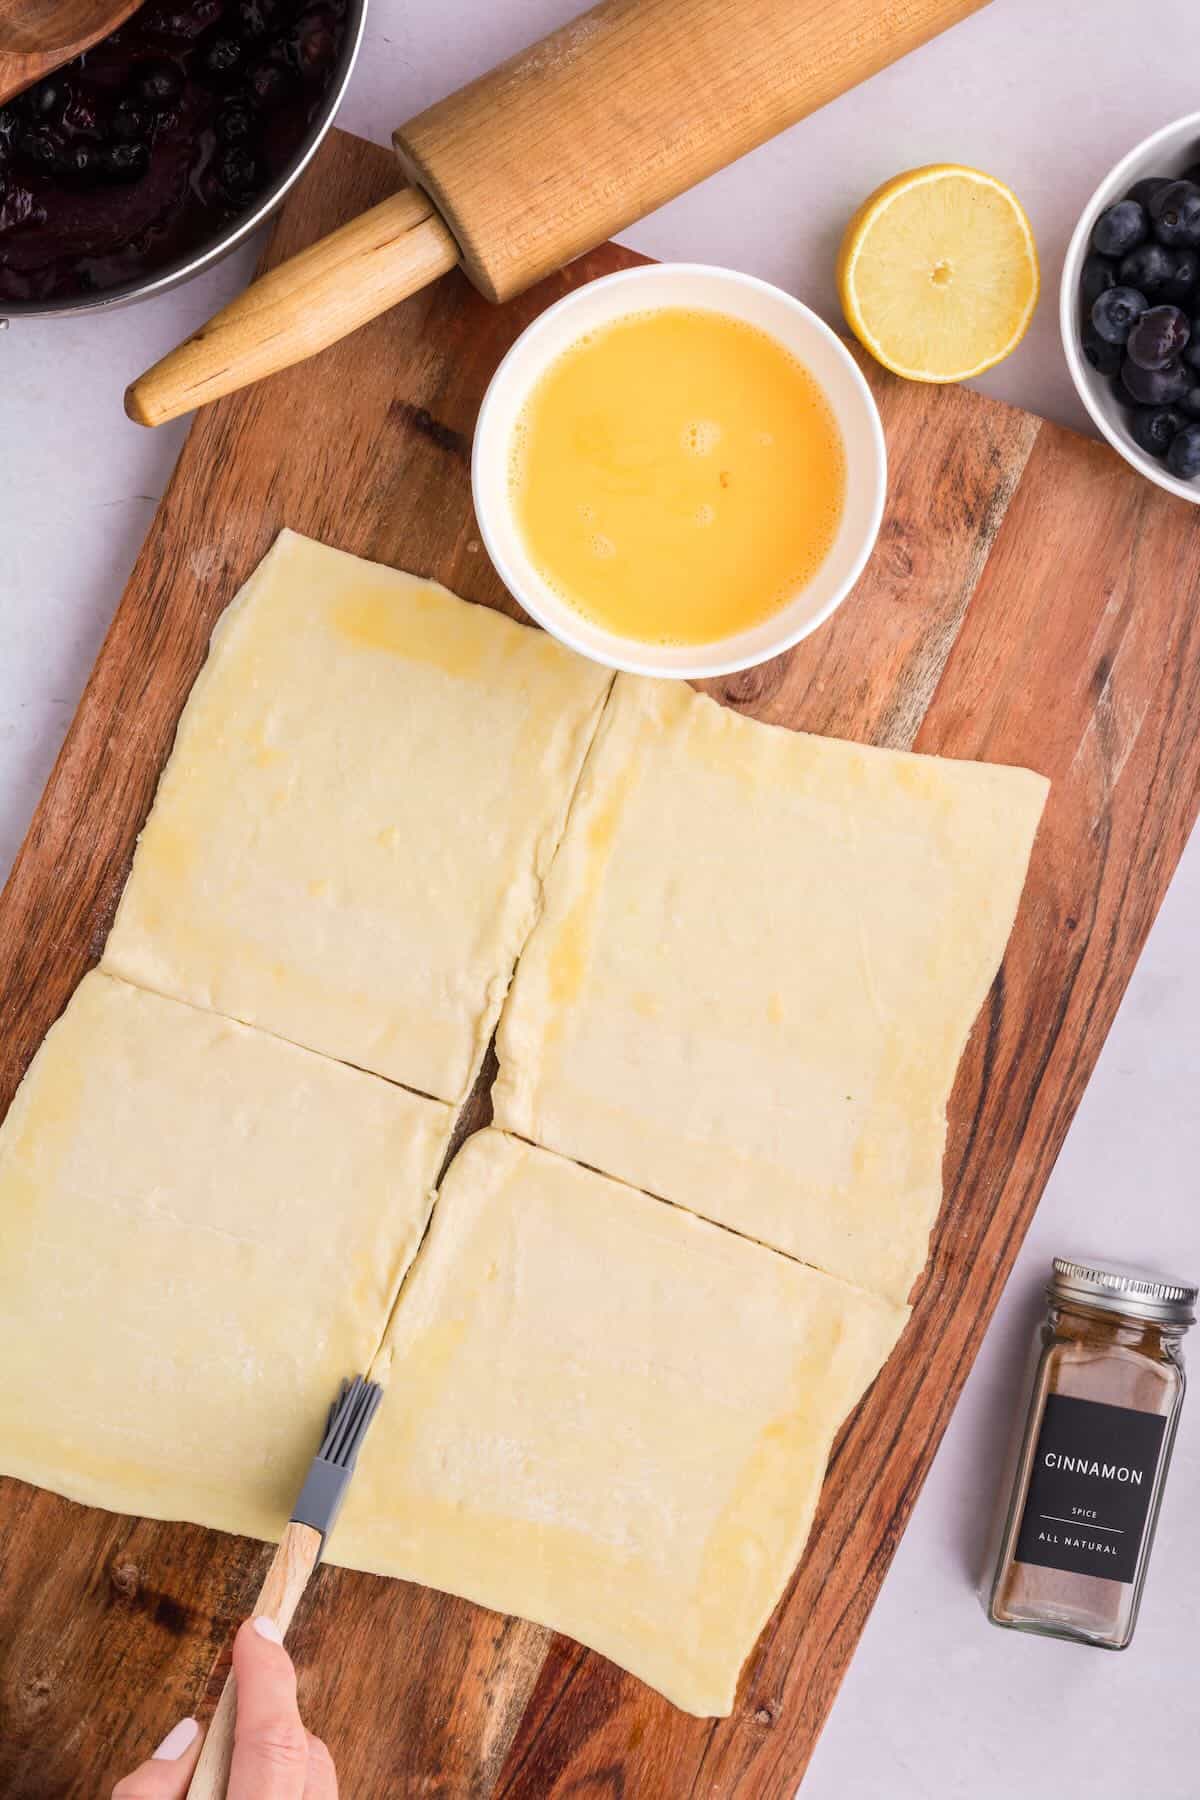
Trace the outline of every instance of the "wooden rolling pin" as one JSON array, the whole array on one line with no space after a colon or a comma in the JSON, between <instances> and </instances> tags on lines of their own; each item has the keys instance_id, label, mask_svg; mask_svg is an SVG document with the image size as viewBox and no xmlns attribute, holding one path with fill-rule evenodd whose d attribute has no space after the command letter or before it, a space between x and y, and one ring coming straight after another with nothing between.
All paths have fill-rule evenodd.
<instances>
[{"instance_id":1,"label":"wooden rolling pin","mask_svg":"<svg viewBox=\"0 0 1200 1800\"><path fill-rule=\"evenodd\" d=\"M314 354L459 264L489 300L508 299L979 8L986 0L602 0L601 4L422 113L393 133L401 168L411 185L262 278L129 387L125 410L139 423L153 426Z\"/></svg>"}]
</instances>

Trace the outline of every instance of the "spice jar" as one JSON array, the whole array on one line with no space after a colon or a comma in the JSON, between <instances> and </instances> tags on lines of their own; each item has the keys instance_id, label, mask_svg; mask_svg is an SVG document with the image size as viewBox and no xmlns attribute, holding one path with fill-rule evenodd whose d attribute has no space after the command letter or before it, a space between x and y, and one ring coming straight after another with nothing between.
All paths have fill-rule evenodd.
<instances>
[{"instance_id":1,"label":"spice jar","mask_svg":"<svg viewBox=\"0 0 1200 1800\"><path fill-rule=\"evenodd\" d=\"M1039 1329L1035 1377L988 1605L988 1617L999 1625L1112 1649L1124 1649L1132 1637L1185 1387L1181 1340L1193 1320L1198 1288L1134 1271L1054 1259L1046 1322Z\"/></svg>"}]
</instances>

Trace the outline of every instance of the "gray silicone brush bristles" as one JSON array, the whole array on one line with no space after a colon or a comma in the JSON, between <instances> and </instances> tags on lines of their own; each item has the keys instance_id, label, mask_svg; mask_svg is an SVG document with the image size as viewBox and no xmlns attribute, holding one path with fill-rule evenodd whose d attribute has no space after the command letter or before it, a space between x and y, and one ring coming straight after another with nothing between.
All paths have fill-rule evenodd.
<instances>
[{"instance_id":1,"label":"gray silicone brush bristles","mask_svg":"<svg viewBox=\"0 0 1200 1800\"><path fill-rule=\"evenodd\" d=\"M357 1375L352 1381L343 1381L338 1398L331 1406L324 1437L308 1473L291 1516L294 1522L305 1524L327 1537L339 1512L364 1437L382 1397L382 1389L376 1384Z\"/></svg>"}]
</instances>

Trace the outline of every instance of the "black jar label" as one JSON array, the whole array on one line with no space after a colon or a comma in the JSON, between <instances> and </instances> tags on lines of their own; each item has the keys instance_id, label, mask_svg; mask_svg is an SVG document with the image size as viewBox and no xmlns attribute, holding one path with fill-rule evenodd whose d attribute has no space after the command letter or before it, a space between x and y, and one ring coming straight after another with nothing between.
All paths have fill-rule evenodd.
<instances>
[{"instance_id":1,"label":"black jar label","mask_svg":"<svg viewBox=\"0 0 1200 1800\"><path fill-rule=\"evenodd\" d=\"M1166 1424L1164 1415L1061 1395L1049 1395L1037 1443L1015 1554L1016 1561L1127 1583L1134 1579Z\"/></svg>"}]
</instances>

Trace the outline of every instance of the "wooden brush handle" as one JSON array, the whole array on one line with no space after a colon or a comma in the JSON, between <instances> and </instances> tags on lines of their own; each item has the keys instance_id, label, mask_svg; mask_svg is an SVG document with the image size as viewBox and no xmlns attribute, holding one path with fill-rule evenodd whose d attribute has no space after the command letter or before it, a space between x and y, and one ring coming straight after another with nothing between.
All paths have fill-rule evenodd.
<instances>
[{"instance_id":1,"label":"wooden brush handle","mask_svg":"<svg viewBox=\"0 0 1200 1800\"><path fill-rule=\"evenodd\" d=\"M292 1522L285 1530L262 1586L254 1610L254 1616L268 1615L285 1635L297 1605L319 1559L322 1545L322 1534L308 1526ZM187 1793L187 1800L225 1800L234 1745L236 1714L236 1685L234 1675L230 1672L206 1734L200 1758Z\"/></svg>"},{"instance_id":2,"label":"wooden brush handle","mask_svg":"<svg viewBox=\"0 0 1200 1800\"><path fill-rule=\"evenodd\" d=\"M315 354L453 268L460 258L456 244L423 194L405 188L261 278L131 385L124 398L127 415L137 423L154 426Z\"/></svg>"}]
</instances>

